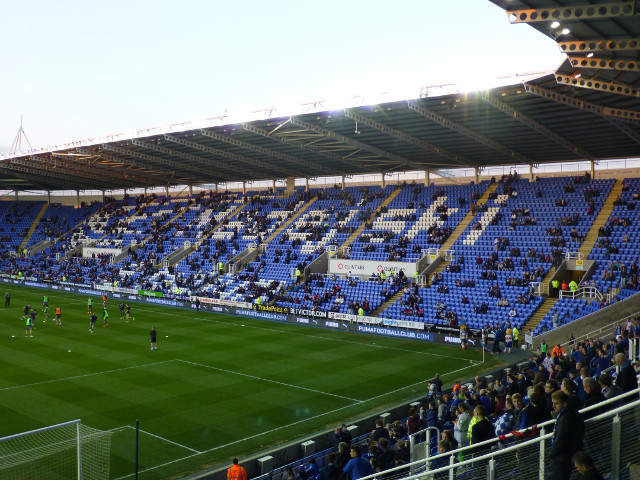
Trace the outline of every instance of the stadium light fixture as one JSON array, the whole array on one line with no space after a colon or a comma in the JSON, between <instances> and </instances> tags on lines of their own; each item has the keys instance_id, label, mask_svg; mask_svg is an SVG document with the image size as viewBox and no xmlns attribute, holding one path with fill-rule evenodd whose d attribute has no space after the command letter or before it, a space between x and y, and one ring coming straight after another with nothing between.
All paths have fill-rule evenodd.
<instances>
[{"instance_id":1,"label":"stadium light fixture","mask_svg":"<svg viewBox=\"0 0 640 480\"><path fill-rule=\"evenodd\" d=\"M561 24L557 21L555 21L551 24L551 28L554 29L558 28L560 25Z\"/></svg>"},{"instance_id":2,"label":"stadium light fixture","mask_svg":"<svg viewBox=\"0 0 640 480\"><path fill-rule=\"evenodd\" d=\"M564 28L561 33L564 35L566 35L570 33L570 30L568 28Z\"/></svg>"}]
</instances>

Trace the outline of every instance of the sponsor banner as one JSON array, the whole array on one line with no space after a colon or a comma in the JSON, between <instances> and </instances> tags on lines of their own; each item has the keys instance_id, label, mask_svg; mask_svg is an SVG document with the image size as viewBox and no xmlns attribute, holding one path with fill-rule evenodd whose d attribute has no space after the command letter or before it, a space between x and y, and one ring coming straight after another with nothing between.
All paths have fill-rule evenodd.
<instances>
[{"instance_id":1,"label":"sponsor banner","mask_svg":"<svg viewBox=\"0 0 640 480\"><path fill-rule=\"evenodd\" d=\"M0 274L0 278L6 279L11 278L11 275L7 274Z\"/></svg>"},{"instance_id":2,"label":"sponsor banner","mask_svg":"<svg viewBox=\"0 0 640 480\"><path fill-rule=\"evenodd\" d=\"M141 299L147 303L162 304L160 305L174 306L178 307L180 306L184 306L184 303L182 302L177 301L173 300L168 300L163 298L149 297L145 297Z\"/></svg>"},{"instance_id":3,"label":"sponsor banner","mask_svg":"<svg viewBox=\"0 0 640 480\"><path fill-rule=\"evenodd\" d=\"M48 286L42 283L36 282L26 281L25 280L24 285L34 287L43 288L47 288Z\"/></svg>"},{"instance_id":4,"label":"sponsor banner","mask_svg":"<svg viewBox=\"0 0 640 480\"><path fill-rule=\"evenodd\" d=\"M76 292L91 295L99 296L103 295L101 291L94 290L92 289L78 288ZM71 291L70 287L66 287L65 290Z\"/></svg>"},{"instance_id":5,"label":"sponsor banner","mask_svg":"<svg viewBox=\"0 0 640 480\"><path fill-rule=\"evenodd\" d=\"M82 288L94 288L93 284L77 283L62 281L61 282L57 282L59 285L75 287Z\"/></svg>"},{"instance_id":6,"label":"sponsor banner","mask_svg":"<svg viewBox=\"0 0 640 480\"><path fill-rule=\"evenodd\" d=\"M196 298L200 299L201 304L209 304L240 308L250 309L254 308L252 304L248 302L243 302L230 300L218 299L211 298L205 297L192 297L191 300L194 303Z\"/></svg>"},{"instance_id":7,"label":"sponsor banner","mask_svg":"<svg viewBox=\"0 0 640 480\"><path fill-rule=\"evenodd\" d=\"M39 282L39 278L35 277L28 276L24 278L28 281L36 282Z\"/></svg>"},{"instance_id":8,"label":"sponsor banner","mask_svg":"<svg viewBox=\"0 0 640 480\"><path fill-rule=\"evenodd\" d=\"M348 314L337 312L328 312L328 317L334 319L339 320L343 320L351 322L353 317L355 317L355 315Z\"/></svg>"},{"instance_id":9,"label":"sponsor banner","mask_svg":"<svg viewBox=\"0 0 640 480\"><path fill-rule=\"evenodd\" d=\"M111 248L101 247L82 247L82 254L83 258L91 258L95 255L96 257L100 255L119 255L122 251L122 249Z\"/></svg>"},{"instance_id":10,"label":"sponsor banner","mask_svg":"<svg viewBox=\"0 0 640 480\"><path fill-rule=\"evenodd\" d=\"M332 319L343 320L364 324L375 325L382 325L418 330L424 330L425 326L423 322L408 321L402 320L388 319L377 317L360 316L356 315L336 312L328 312L328 317Z\"/></svg>"},{"instance_id":11,"label":"sponsor banner","mask_svg":"<svg viewBox=\"0 0 640 480\"><path fill-rule=\"evenodd\" d=\"M255 310L260 311L271 312L275 313L288 314L290 313L290 309L288 307L284 307L271 305L272 306L257 304L253 304L252 307Z\"/></svg>"},{"instance_id":12,"label":"sponsor banner","mask_svg":"<svg viewBox=\"0 0 640 480\"><path fill-rule=\"evenodd\" d=\"M461 328L429 323L425 323L425 329L429 331L451 336L460 336L460 329ZM481 333L481 329L476 329L468 328L469 337L477 336L479 337Z\"/></svg>"},{"instance_id":13,"label":"sponsor banner","mask_svg":"<svg viewBox=\"0 0 640 480\"><path fill-rule=\"evenodd\" d=\"M461 344L461 340L459 336L449 336L445 335L444 338L444 342L448 343L452 343ZM467 338L467 344L474 345L475 345L475 341L469 338L468 340Z\"/></svg>"},{"instance_id":14,"label":"sponsor banner","mask_svg":"<svg viewBox=\"0 0 640 480\"><path fill-rule=\"evenodd\" d=\"M162 292L151 291L141 290L137 290L136 292L139 296L152 297L160 298L164 297Z\"/></svg>"},{"instance_id":15,"label":"sponsor banner","mask_svg":"<svg viewBox=\"0 0 640 480\"><path fill-rule=\"evenodd\" d=\"M324 326L327 327L331 328L347 330L349 329L349 325L346 323L342 321L337 321L327 320L324 322Z\"/></svg>"},{"instance_id":16,"label":"sponsor banner","mask_svg":"<svg viewBox=\"0 0 640 480\"><path fill-rule=\"evenodd\" d=\"M383 271L388 272L393 271L395 275L402 269L407 277L411 278L416 272L416 264L404 262L379 262L364 260L354 260L333 258L329 260L329 273L334 274L347 274L350 272L355 275L364 276L368 277L372 274L378 274Z\"/></svg>"},{"instance_id":17,"label":"sponsor banner","mask_svg":"<svg viewBox=\"0 0 640 480\"><path fill-rule=\"evenodd\" d=\"M237 314L251 317L271 319L274 320L285 321L289 320L287 315L267 312L262 312L251 310L239 309L235 311Z\"/></svg>"},{"instance_id":18,"label":"sponsor banner","mask_svg":"<svg viewBox=\"0 0 640 480\"><path fill-rule=\"evenodd\" d=\"M399 337L413 339L427 341L433 341L434 338L433 334L429 333L401 330L384 327L377 327L366 325L358 325L358 331L360 332L388 336Z\"/></svg>"},{"instance_id":19,"label":"sponsor banner","mask_svg":"<svg viewBox=\"0 0 640 480\"><path fill-rule=\"evenodd\" d=\"M328 314L328 312L322 311L316 311L308 309L292 308L291 307L290 312L295 315L300 315L309 317L320 318L327 318Z\"/></svg>"}]
</instances>

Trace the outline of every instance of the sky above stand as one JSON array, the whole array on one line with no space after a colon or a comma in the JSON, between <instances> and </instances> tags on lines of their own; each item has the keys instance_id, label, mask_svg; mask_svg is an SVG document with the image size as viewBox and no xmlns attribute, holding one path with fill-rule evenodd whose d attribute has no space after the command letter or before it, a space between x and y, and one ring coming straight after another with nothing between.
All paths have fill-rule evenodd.
<instances>
[{"instance_id":1,"label":"sky above stand","mask_svg":"<svg viewBox=\"0 0 640 480\"><path fill-rule=\"evenodd\" d=\"M132 130L278 106L281 112L289 105L398 91L402 98L417 98L422 86L481 81L509 74L554 70L564 58L553 41L525 24L510 25L505 12L486 0L399 0L394 2L373 0L277 1L227 1L195 0L186 2L113 0L105 2L31 0L4 4L0 34L0 154L6 154L19 129L22 114L25 134L34 148Z\"/></svg>"}]
</instances>

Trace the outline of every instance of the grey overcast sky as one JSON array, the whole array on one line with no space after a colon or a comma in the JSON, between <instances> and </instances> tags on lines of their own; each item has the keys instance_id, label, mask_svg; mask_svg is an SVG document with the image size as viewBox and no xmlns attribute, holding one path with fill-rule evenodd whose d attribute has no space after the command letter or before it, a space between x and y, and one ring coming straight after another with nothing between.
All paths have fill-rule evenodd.
<instances>
[{"instance_id":1,"label":"grey overcast sky","mask_svg":"<svg viewBox=\"0 0 640 480\"><path fill-rule=\"evenodd\" d=\"M475 80L482 77L556 69L563 58L554 42L526 25L510 25L504 12L486 0L421 0L225 1L110 0L106 2L34 0L4 3L0 31L0 153L6 153L17 133L22 113L27 136L34 148L136 129L216 116L225 112L245 111L355 95L395 91L407 92L404 98L417 98L421 86Z\"/></svg>"}]
</instances>

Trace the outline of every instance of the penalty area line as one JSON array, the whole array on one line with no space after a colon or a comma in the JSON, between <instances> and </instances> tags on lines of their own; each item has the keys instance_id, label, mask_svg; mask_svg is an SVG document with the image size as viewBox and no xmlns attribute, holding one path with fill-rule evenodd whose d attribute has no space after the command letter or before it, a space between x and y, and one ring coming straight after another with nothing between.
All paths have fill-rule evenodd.
<instances>
[{"instance_id":1,"label":"penalty area line","mask_svg":"<svg viewBox=\"0 0 640 480\"><path fill-rule=\"evenodd\" d=\"M222 372L245 377L257 380L275 384L291 388L303 390L319 394L347 400L351 402L361 403L362 400L357 399L309 388L291 384L270 379L256 376L239 372L190 361L179 359L175 359L175 361L197 366Z\"/></svg>"}]
</instances>

